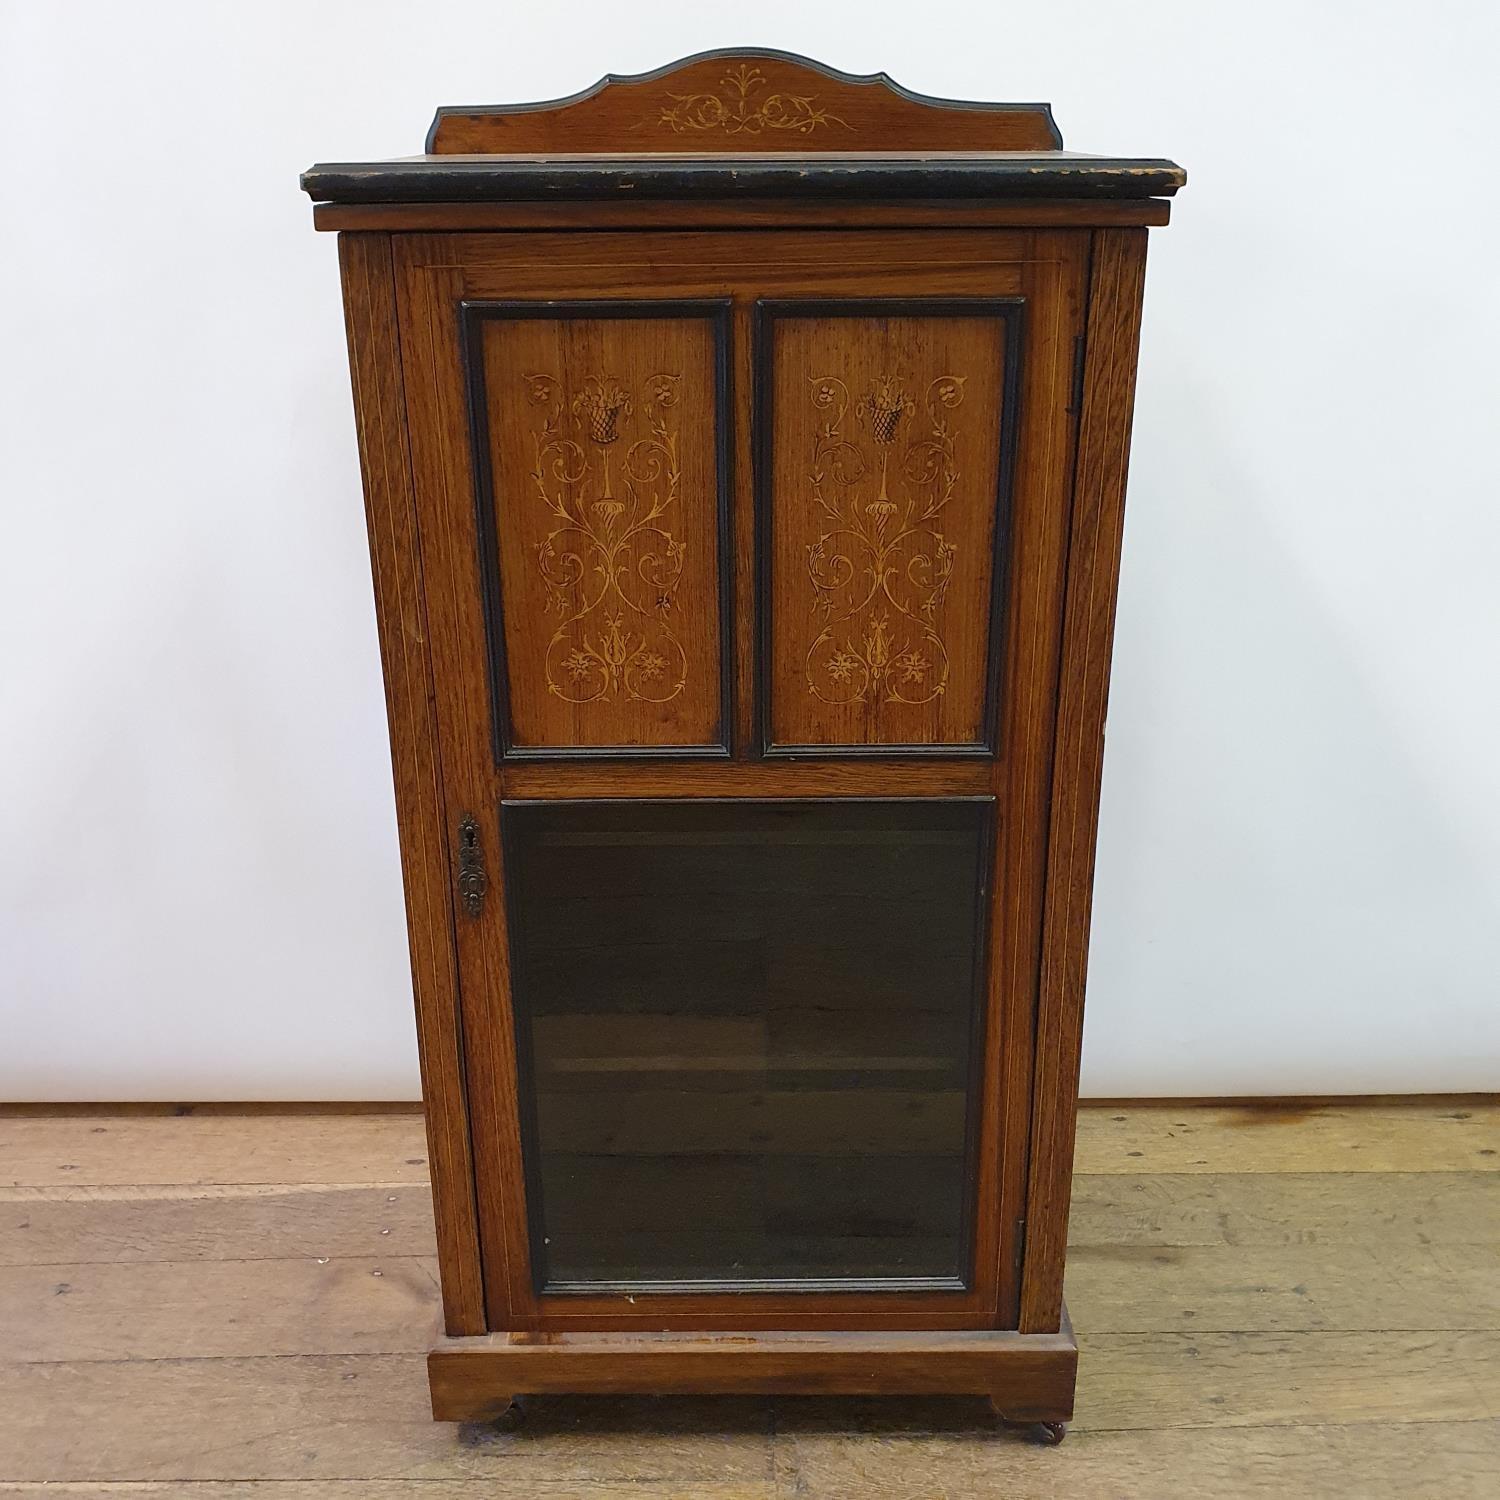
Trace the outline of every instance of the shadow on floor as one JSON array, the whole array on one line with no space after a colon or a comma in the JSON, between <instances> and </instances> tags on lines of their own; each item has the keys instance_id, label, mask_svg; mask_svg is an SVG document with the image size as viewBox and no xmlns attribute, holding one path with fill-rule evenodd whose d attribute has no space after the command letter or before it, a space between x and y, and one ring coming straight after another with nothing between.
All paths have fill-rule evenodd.
<instances>
[{"instance_id":1,"label":"shadow on floor","mask_svg":"<svg viewBox=\"0 0 1500 1500\"><path fill-rule=\"evenodd\" d=\"M525 1397L521 1409L491 1422L458 1424L459 1442L465 1447L481 1447L527 1435L546 1437L587 1429L603 1433L638 1433L655 1437L792 1433L829 1435L910 1436L957 1434L1025 1441L1032 1423L1012 1424L997 1420L985 1399L977 1397L790 1397L546 1395Z\"/></svg>"}]
</instances>

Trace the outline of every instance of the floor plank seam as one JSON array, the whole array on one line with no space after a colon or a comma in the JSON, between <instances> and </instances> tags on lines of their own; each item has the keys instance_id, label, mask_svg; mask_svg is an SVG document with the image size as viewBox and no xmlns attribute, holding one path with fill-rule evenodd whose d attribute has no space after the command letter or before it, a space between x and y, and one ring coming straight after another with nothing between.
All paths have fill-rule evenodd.
<instances>
[{"instance_id":1,"label":"floor plank seam","mask_svg":"<svg viewBox=\"0 0 1500 1500\"><path fill-rule=\"evenodd\" d=\"M180 1116L117 1129L106 1118L73 1116L0 1125L0 1155L18 1179L1 1193L0 1322L24 1336L0 1342L0 1495L347 1496L671 1496L673 1500L798 1500L849 1495L1047 1494L1228 1496L1254 1488L1372 1500L1490 1500L1500 1463L1500 1157L1500 1111L1427 1102L1293 1116L1168 1102L1081 1113L1070 1285L1081 1350L1077 1421L1060 1456L1044 1455L981 1414L981 1398L542 1398L518 1432L431 1424L424 1367L438 1305L428 1181L418 1126L360 1116Z\"/></svg>"},{"instance_id":2,"label":"floor plank seam","mask_svg":"<svg viewBox=\"0 0 1500 1500\"><path fill-rule=\"evenodd\" d=\"M169 1259L140 1258L50 1261L16 1261L0 1262L0 1277L7 1271L54 1269L64 1267L146 1267L226 1265L297 1264L336 1265L345 1262L375 1261L392 1264L436 1259L434 1250L430 1252L404 1252L394 1255L383 1255L377 1251L365 1254L253 1256L239 1256L228 1258L220 1256L180 1257Z\"/></svg>"}]
</instances>

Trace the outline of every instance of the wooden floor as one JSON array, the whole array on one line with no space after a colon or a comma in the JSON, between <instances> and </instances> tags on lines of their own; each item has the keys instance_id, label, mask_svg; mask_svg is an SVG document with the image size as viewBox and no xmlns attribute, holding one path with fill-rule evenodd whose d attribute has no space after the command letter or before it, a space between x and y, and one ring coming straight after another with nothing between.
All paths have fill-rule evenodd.
<instances>
[{"instance_id":1,"label":"wooden floor","mask_svg":"<svg viewBox=\"0 0 1500 1500\"><path fill-rule=\"evenodd\" d=\"M990 1424L977 1401L554 1398L539 1402L519 1432L432 1424L427 1415L423 1352L435 1328L437 1296L422 1124L414 1114L17 1115L0 1118L0 1494L342 1500L621 1496L713 1500L975 1497L997 1500L1247 1496L1494 1500L1500 1496L1500 1104L1469 1099L1288 1110L1169 1105L1089 1108L1081 1118L1069 1293L1082 1359L1077 1419L1063 1448L1041 1450Z\"/></svg>"}]
</instances>

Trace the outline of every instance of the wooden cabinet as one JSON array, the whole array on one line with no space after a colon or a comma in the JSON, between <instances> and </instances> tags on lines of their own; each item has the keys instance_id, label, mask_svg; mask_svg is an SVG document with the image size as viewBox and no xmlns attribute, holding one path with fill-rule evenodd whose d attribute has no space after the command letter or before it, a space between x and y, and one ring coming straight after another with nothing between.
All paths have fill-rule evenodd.
<instances>
[{"instance_id":1,"label":"wooden cabinet","mask_svg":"<svg viewBox=\"0 0 1500 1500\"><path fill-rule=\"evenodd\" d=\"M338 230L396 779L447 1331L429 1366L438 1417L493 1415L516 1394L564 1390L970 1392L1057 1435L1070 1412L1076 1353L1061 1297L1095 821L1146 229L1165 222L1178 167L1065 154L1045 106L954 105L773 53L712 54L551 105L439 111L426 157L310 170L318 227Z\"/></svg>"}]
</instances>

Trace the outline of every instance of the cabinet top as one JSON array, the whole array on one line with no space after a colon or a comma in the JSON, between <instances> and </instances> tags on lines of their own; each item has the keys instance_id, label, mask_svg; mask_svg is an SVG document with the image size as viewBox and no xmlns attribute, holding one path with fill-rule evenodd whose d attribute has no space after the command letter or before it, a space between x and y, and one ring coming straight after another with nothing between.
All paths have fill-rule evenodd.
<instances>
[{"instance_id":1,"label":"cabinet top","mask_svg":"<svg viewBox=\"0 0 1500 1500\"><path fill-rule=\"evenodd\" d=\"M484 107L440 107L421 156L362 163L317 164L302 175L302 187L316 202L346 204L548 202L576 200L765 199L1143 199L1174 194L1186 179L1182 169L1168 160L1115 158L1066 152L1048 105L953 102L910 93L882 74L855 77L779 51L735 49L701 54L640 76L609 76L576 96L548 102Z\"/></svg>"}]
</instances>

